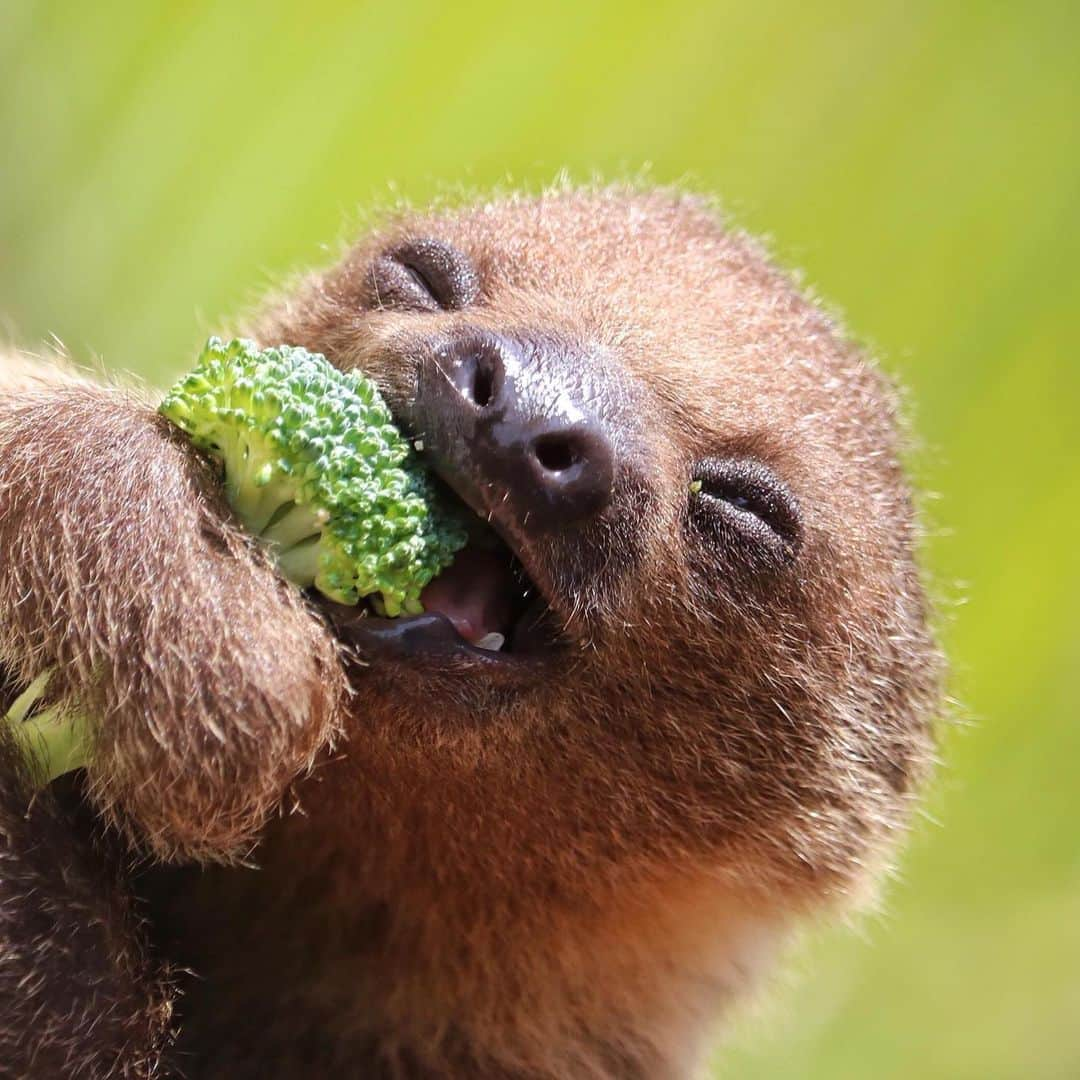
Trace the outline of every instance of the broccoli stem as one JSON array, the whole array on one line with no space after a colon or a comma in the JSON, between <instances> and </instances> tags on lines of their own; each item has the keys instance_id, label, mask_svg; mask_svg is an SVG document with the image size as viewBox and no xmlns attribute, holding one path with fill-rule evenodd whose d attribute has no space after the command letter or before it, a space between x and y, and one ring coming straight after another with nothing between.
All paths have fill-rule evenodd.
<instances>
[{"instance_id":1,"label":"broccoli stem","mask_svg":"<svg viewBox=\"0 0 1080 1080\"><path fill-rule=\"evenodd\" d=\"M320 537L316 536L304 542L277 552L278 564L284 575L301 588L307 588L313 584L319 569L319 556L321 548Z\"/></svg>"},{"instance_id":2,"label":"broccoli stem","mask_svg":"<svg viewBox=\"0 0 1080 1080\"><path fill-rule=\"evenodd\" d=\"M50 668L38 675L10 706L5 718L8 722L16 725L23 723L27 715L44 693L53 673L53 669Z\"/></svg>"},{"instance_id":3,"label":"broccoli stem","mask_svg":"<svg viewBox=\"0 0 1080 1080\"><path fill-rule=\"evenodd\" d=\"M309 505L294 504L282 506L284 513L274 516L259 534L262 539L283 551L310 539L318 539L325 524L325 515L321 515Z\"/></svg>"},{"instance_id":4,"label":"broccoli stem","mask_svg":"<svg viewBox=\"0 0 1080 1080\"><path fill-rule=\"evenodd\" d=\"M54 670L48 669L36 678L10 707L3 720L27 745L43 776L45 784L66 773L85 766L87 757L87 739L83 717L63 701L29 715L45 692Z\"/></svg>"},{"instance_id":5,"label":"broccoli stem","mask_svg":"<svg viewBox=\"0 0 1080 1080\"><path fill-rule=\"evenodd\" d=\"M87 759L86 735L83 717L61 704L52 706L23 722L22 731L25 738L29 741L43 768L46 784L60 776L85 766Z\"/></svg>"},{"instance_id":6,"label":"broccoli stem","mask_svg":"<svg viewBox=\"0 0 1080 1080\"><path fill-rule=\"evenodd\" d=\"M266 467L271 463L265 449L254 444L245 434L241 433L224 454L226 485L230 503L249 531L259 535L282 505L292 500L291 486L287 489L280 483L268 482L272 471Z\"/></svg>"}]
</instances>

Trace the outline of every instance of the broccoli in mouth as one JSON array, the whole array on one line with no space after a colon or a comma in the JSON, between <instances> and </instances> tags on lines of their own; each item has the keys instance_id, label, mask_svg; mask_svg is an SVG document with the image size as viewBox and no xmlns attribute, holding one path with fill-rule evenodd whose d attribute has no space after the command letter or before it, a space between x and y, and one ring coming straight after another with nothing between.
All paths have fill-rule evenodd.
<instances>
[{"instance_id":1,"label":"broccoli in mouth","mask_svg":"<svg viewBox=\"0 0 1080 1080\"><path fill-rule=\"evenodd\" d=\"M355 606L365 597L378 614L389 617L423 612L419 594L468 541L464 519L442 499L415 451L396 426L373 381L354 373L338 371L322 356L290 345L261 349L252 341L209 339L194 370L169 390L158 410L221 468L227 500L246 530L269 546L283 575L302 588L313 587L334 602ZM43 672L12 705L3 719L26 738L47 782L86 763L89 748L80 716L62 703L39 709L51 672Z\"/></svg>"},{"instance_id":2,"label":"broccoli in mouth","mask_svg":"<svg viewBox=\"0 0 1080 1080\"><path fill-rule=\"evenodd\" d=\"M442 504L416 453L394 425L391 415L372 380L333 368L323 356L285 345L262 350L241 338L226 344L211 337L195 369L169 392L159 410L199 448L223 466L226 496L247 531L269 544L284 575L301 587L312 586L337 603L352 604L369 595L378 613L390 616L421 613L420 590L451 562L468 537L462 520Z\"/></svg>"}]
</instances>

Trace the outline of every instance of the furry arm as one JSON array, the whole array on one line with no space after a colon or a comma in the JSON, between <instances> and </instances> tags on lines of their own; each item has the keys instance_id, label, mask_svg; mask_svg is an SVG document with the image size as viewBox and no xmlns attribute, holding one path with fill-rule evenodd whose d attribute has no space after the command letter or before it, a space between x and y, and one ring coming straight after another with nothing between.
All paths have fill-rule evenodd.
<instances>
[{"instance_id":1,"label":"furry arm","mask_svg":"<svg viewBox=\"0 0 1080 1080\"><path fill-rule=\"evenodd\" d=\"M163 858L229 859L241 854L296 775L305 770L332 737L344 681L333 640L295 591L279 579L267 559L235 528L208 465L135 392L96 385L64 369L0 353L0 641L0 664L18 686L53 665L56 690L97 720L88 778L95 804L137 844Z\"/></svg>"}]
</instances>

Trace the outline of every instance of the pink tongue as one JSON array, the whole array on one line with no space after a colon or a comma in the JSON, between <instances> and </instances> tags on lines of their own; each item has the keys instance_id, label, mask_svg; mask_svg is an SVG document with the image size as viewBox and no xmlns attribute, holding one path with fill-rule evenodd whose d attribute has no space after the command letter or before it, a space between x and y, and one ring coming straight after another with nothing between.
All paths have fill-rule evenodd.
<instances>
[{"instance_id":1,"label":"pink tongue","mask_svg":"<svg viewBox=\"0 0 1080 1080\"><path fill-rule=\"evenodd\" d=\"M519 588L505 556L478 548L470 547L460 552L452 564L423 590L420 599L425 611L442 614L450 620L461 637L472 644L491 633L506 634L509 628L515 591Z\"/></svg>"}]
</instances>

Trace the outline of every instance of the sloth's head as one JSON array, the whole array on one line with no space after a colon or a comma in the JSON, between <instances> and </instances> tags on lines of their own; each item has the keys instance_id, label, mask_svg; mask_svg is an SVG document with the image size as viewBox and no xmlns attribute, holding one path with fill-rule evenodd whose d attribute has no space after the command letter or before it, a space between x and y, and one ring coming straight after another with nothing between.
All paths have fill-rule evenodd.
<instances>
[{"instance_id":1,"label":"sloth's head","mask_svg":"<svg viewBox=\"0 0 1080 1080\"><path fill-rule=\"evenodd\" d=\"M358 659L348 758L362 770L366 820L383 804L402 822L427 800L465 847L502 830L520 851L556 849L563 865L686 853L748 880L820 890L846 882L896 824L928 753L927 721L936 701L937 665L912 552L916 537L908 490L898 466L893 392L831 320L745 236L728 230L706 204L690 196L608 190L517 198L390 220L268 318L260 335L306 346L377 378L396 416L454 496L477 514L476 535L451 569L427 590L425 615L387 622L363 615L340 624Z\"/></svg>"}]
</instances>

